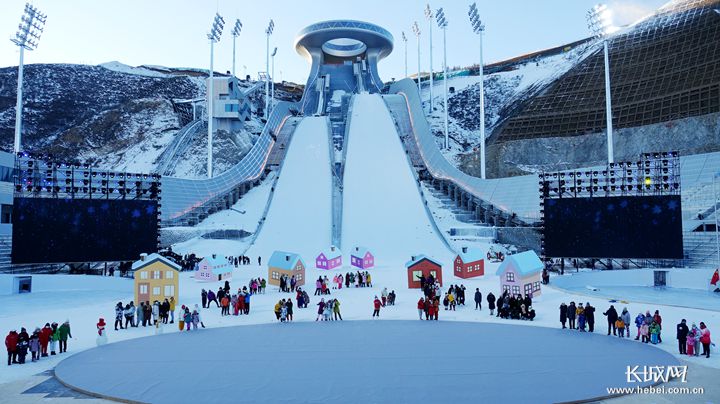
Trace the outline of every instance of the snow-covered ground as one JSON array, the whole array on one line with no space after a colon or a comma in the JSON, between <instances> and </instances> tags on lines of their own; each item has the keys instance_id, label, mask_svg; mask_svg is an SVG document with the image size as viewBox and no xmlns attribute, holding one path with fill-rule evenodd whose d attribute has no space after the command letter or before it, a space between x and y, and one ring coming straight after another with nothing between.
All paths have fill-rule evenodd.
<instances>
[{"instance_id":1,"label":"snow-covered ground","mask_svg":"<svg viewBox=\"0 0 720 404\"><path fill-rule=\"evenodd\" d=\"M69 353L20 366L0 366L0 382L7 382L28 377L54 367L62 357L96 346L96 321L103 316L110 325L108 334L110 343L121 340L155 335L155 329L142 327L117 331L112 330L115 304L119 301L126 303L132 299L133 282L129 279L76 275L34 275L34 293L23 295L0 295L0 329L4 332L24 326L30 330L47 322L71 320L73 338L68 342ZM467 307L460 306L456 311L440 311L440 321L459 321L505 323L527 326L559 328L558 309L561 302L591 302L596 308L596 333L606 333L606 322L602 314L610 305L607 299L565 291L551 287L543 287L542 295L534 300L533 307L537 313L536 321L504 320L490 315L484 301L482 311L474 311L472 301L475 288L479 288L484 298L490 290L497 295L499 288L499 279L494 274L499 264L486 263L486 275L480 278L465 280L453 277L448 261L444 261L444 285L462 284L466 287ZM345 320L366 320L371 318L373 298L385 287L397 293L397 306L381 309L381 320L417 320L416 304L421 292L407 289L407 272L400 266L382 264L372 271L374 287L333 290L331 296L342 301L342 315ZM617 308L627 307L633 318L639 312L659 310L663 318L664 342L655 347L676 354L677 349L673 327L684 318L690 323L705 322L713 333L720 332L720 313L706 310L682 308L634 302L632 295L626 295L627 303L614 303ZM220 317L220 310L214 307L202 312L204 324L211 328L276 322L272 307L280 299L295 296L278 292L276 288L270 287L265 295L253 295L250 316ZM201 288L217 290L221 282L200 283L191 278L191 273L183 273L180 278L179 304L193 305L200 302ZM234 269L231 284L232 289L248 284L250 279L260 277L268 278L267 268L250 265ZM320 300L311 294L310 309L295 309L295 321L315 321L316 311L312 308ZM682 356L682 359L720 369L720 355L714 355L710 358ZM310 280L322 274L331 277L339 271L324 271L309 268L307 275ZM178 332L175 324L162 327L162 333ZM565 330L569 334L577 334L577 339L583 336L575 331ZM624 343L633 344L638 342L626 339ZM1 279L12 275L0 275Z\"/></svg>"},{"instance_id":2,"label":"snow-covered ground","mask_svg":"<svg viewBox=\"0 0 720 404\"><path fill-rule=\"evenodd\" d=\"M360 94L355 96L352 111L344 177L342 239L342 247L347 250L357 246L367 246L373 253L377 262L401 264L420 254L428 255L437 259L447 259L450 253L433 227L423 205L418 186L399 139L389 111L379 95Z\"/></svg>"},{"instance_id":3,"label":"snow-covered ground","mask_svg":"<svg viewBox=\"0 0 720 404\"><path fill-rule=\"evenodd\" d=\"M253 246L248 250L248 254L253 256L260 255L268 259L273 251L277 250L300 253L307 264L320 251L329 247L331 243L332 211L332 184L330 159L329 126L326 117L307 117L300 122L293 136L285 158L265 221L260 228L260 232Z\"/></svg>"}]
</instances>

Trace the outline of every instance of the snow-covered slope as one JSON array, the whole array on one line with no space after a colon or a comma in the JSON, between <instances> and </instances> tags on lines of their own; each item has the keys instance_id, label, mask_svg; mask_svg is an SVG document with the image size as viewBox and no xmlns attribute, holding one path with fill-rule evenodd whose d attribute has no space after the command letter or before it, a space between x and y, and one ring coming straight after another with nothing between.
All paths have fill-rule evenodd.
<instances>
[{"instance_id":1,"label":"snow-covered slope","mask_svg":"<svg viewBox=\"0 0 720 404\"><path fill-rule=\"evenodd\" d=\"M332 218L331 191L332 184L330 158L329 124L326 117L308 117L303 119L295 130L284 161L265 222L261 227L259 235L247 254L251 256L261 256L268 260L273 251L278 250L300 253L307 265L316 254L330 245Z\"/></svg>"},{"instance_id":2,"label":"snow-covered slope","mask_svg":"<svg viewBox=\"0 0 720 404\"><path fill-rule=\"evenodd\" d=\"M361 94L354 96L344 176L342 239L342 248L348 251L357 245L371 248L378 263L391 263L399 265L407 261L414 255L425 254L444 260L450 253L433 227L423 204L415 178L409 165L389 112L380 95Z\"/></svg>"}]
</instances>

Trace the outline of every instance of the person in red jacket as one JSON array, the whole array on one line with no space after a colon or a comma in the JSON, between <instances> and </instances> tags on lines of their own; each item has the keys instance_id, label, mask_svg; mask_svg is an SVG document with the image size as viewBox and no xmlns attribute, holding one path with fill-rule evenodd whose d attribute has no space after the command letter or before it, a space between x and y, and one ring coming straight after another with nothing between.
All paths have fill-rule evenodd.
<instances>
[{"instance_id":1,"label":"person in red jacket","mask_svg":"<svg viewBox=\"0 0 720 404\"><path fill-rule=\"evenodd\" d=\"M700 341L703 347L702 355L705 355L707 359L710 357L710 353L711 337L709 329L706 326L704 322L700 322Z\"/></svg>"},{"instance_id":2,"label":"person in red jacket","mask_svg":"<svg viewBox=\"0 0 720 404\"><path fill-rule=\"evenodd\" d=\"M434 320L438 320L439 310L439 298L436 297L436 298L433 303L433 308Z\"/></svg>"},{"instance_id":3,"label":"person in red jacket","mask_svg":"<svg viewBox=\"0 0 720 404\"><path fill-rule=\"evenodd\" d=\"M419 315L419 319L422 320L423 320L423 312L425 312L425 300L421 297L418 302L417 307Z\"/></svg>"},{"instance_id":4,"label":"person in red jacket","mask_svg":"<svg viewBox=\"0 0 720 404\"><path fill-rule=\"evenodd\" d=\"M49 323L46 323L39 335L39 340L41 351L41 357L47 357L48 355L47 349L50 338L53 332L51 327Z\"/></svg>"},{"instance_id":5,"label":"person in red jacket","mask_svg":"<svg viewBox=\"0 0 720 404\"><path fill-rule=\"evenodd\" d=\"M379 316L380 308L382 303L381 303L380 299L376 296L375 295L374 303L374 307L373 318L377 316L378 318Z\"/></svg>"},{"instance_id":6,"label":"person in red jacket","mask_svg":"<svg viewBox=\"0 0 720 404\"><path fill-rule=\"evenodd\" d=\"M17 363L17 349L18 335L16 331L12 329L6 337L5 342L6 347L8 355L8 367L13 363Z\"/></svg>"}]
</instances>

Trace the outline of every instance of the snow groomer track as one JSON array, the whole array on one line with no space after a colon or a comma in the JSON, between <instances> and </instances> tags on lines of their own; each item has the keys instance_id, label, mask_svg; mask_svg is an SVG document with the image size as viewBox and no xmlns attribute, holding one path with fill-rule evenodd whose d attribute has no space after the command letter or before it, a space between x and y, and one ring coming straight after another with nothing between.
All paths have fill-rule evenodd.
<instances>
[{"instance_id":1,"label":"snow groomer track","mask_svg":"<svg viewBox=\"0 0 720 404\"><path fill-rule=\"evenodd\" d=\"M678 361L667 352L642 344L598 334L580 334L567 330L498 324L440 321L377 321L307 322L245 326L176 333L119 342L81 352L62 361L55 369L55 375L63 384L91 395L128 402L170 403L191 402L266 402L366 403L473 402L529 403L578 401L608 396L605 388L646 386L652 383L626 383L626 366L678 365Z\"/></svg>"}]
</instances>

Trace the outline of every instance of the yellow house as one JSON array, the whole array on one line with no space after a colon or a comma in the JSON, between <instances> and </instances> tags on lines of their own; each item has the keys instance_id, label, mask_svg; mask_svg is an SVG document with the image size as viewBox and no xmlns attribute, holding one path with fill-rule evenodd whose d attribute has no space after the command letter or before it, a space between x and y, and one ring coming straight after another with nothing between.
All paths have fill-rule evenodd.
<instances>
[{"instance_id":1,"label":"yellow house","mask_svg":"<svg viewBox=\"0 0 720 404\"><path fill-rule=\"evenodd\" d=\"M149 301L151 303L156 300L161 302L174 296L176 303L179 290L179 270L182 268L177 264L158 254L154 253L149 255L141 253L140 260L133 263L132 268L134 275L134 298L137 305L141 302Z\"/></svg>"}]
</instances>

